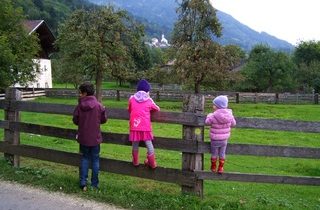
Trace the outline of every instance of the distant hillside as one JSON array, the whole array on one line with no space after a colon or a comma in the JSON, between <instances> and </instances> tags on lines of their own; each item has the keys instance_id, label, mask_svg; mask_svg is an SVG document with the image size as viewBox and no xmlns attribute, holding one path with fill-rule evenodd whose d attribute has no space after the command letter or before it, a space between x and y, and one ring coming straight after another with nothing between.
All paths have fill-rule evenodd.
<instances>
[{"instance_id":1,"label":"distant hillside","mask_svg":"<svg viewBox=\"0 0 320 210\"><path fill-rule=\"evenodd\" d=\"M175 0L136 0L132 1L124 0L87 0L93 3L101 5L106 5L111 4L117 7L128 11L138 19L140 18L146 26L146 32L153 37L157 31L165 34L170 40L170 34L177 17L175 10L177 5ZM222 36L218 39L214 39L222 45L233 44L238 45L245 50L248 51L255 45L261 43L266 44L275 49L285 51L292 51L294 47L289 42L276 38L276 37L264 32L260 33L239 22L231 16L221 11L218 11L217 15L223 27ZM150 30L152 28L152 33Z\"/></svg>"},{"instance_id":2,"label":"distant hillside","mask_svg":"<svg viewBox=\"0 0 320 210\"><path fill-rule=\"evenodd\" d=\"M217 13L219 20L223 27L222 37L215 39L220 43L224 45L229 44L235 44L241 46L244 50L249 50L255 45L261 43L268 44L272 48L284 51L289 51L293 50L294 46L288 42L284 40L279 39L265 32L260 33L239 22L231 16L223 12L219 11Z\"/></svg>"}]
</instances>

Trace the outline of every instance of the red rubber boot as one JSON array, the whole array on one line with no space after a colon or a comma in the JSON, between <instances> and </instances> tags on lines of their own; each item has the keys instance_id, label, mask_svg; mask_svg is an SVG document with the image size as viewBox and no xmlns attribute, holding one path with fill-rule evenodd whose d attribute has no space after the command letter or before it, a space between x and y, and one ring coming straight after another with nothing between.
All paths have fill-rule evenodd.
<instances>
[{"instance_id":1,"label":"red rubber boot","mask_svg":"<svg viewBox=\"0 0 320 210\"><path fill-rule=\"evenodd\" d=\"M154 153L150 155L147 155L147 159L144 161L145 165L149 166L150 168L155 169L157 166L155 158L155 154Z\"/></svg>"},{"instance_id":2,"label":"red rubber boot","mask_svg":"<svg viewBox=\"0 0 320 210\"><path fill-rule=\"evenodd\" d=\"M218 173L221 174L224 172L224 168L223 168L225 161L225 159L219 158L219 162Z\"/></svg>"},{"instance_id":3,"label":"red rubber boot","mask_svg":"<svg viewBox=\"0 0 320 210\"><path fill-rule=\"evenodd\" d=\"M138 151L132 150L132 162L134 166L139 166L139 152Z\"/></svg>"},{"instance_id":4,"label":"red rubber boot","mask_svg":"<svg viewBox=\"0 0 320 210\"><path fill-rule=\"evenodd\" d=\"M211 158L211 171L215 173L217 168L216 166L217 158Z\"/></svg>"}]
</instances>

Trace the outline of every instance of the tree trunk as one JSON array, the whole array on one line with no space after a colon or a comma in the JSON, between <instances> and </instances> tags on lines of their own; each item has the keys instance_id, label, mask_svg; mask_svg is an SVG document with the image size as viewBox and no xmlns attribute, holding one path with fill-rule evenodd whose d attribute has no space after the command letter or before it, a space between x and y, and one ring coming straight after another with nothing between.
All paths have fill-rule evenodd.
<instances>
[{"instance_id":1,"label":"tree trunk","mask_svg":"<svg viewBox=\"0 0 320 210\"><path fill-rule=\"evenodd\" d=\"M96 97L99 102L102 102L102 88L103 74L103 70L104 69L101 68L97 69L96 76Z\"/></svg>"},{"instance_id":2,"label":"tree trunk","mask_svg":"<svg viewBox=\"0 0 320 210\"><path fill-rule=\"evenodd\" d=\"M196 82L195 85L195 90L194 88L195 94L201 93L200 92L200 83Z\"/></svg>"},{"instance_id":3,"label":"tree trunk","mask_svg":"<svg viewBox=\"0 0 320 210\"><path fill-rule=\"evenodd\" d=\"M267 92L272 92L273 90L273 83L271 79L270 78L267 90Z\"/></svg>"}]
</instances>

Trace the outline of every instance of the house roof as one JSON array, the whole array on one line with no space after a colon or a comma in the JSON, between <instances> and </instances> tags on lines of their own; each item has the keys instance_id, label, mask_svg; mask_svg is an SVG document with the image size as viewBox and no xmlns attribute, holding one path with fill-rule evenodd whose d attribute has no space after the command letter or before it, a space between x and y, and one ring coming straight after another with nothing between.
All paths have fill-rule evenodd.
<instances>
[{"instance_id":1,"label":"house roof","mask_svg":"<svg viewBox=\"0 0 320 210\"><path fill-rule=\"evenodd\" d=\"M24 20L24 25L27 30L27 31L29 34L29 35L37 29L44 21L45 20L26 20L25 22Z\"/></svg>"},{"instance_id":2,"label":"house roof","mask_svg":"<svg viewBox=\"0 0 320 210\"><path fill-rule=\"evenodd\" d=\"M41 52L39 52L39 56L42 58L49 58L49 55L53 52L55 51L53 45L56 39L54 35L44 20L25 20L23 24L27 31L29 35L33 33L37 33L41 46Z\"/></svg>"}]
</instances>

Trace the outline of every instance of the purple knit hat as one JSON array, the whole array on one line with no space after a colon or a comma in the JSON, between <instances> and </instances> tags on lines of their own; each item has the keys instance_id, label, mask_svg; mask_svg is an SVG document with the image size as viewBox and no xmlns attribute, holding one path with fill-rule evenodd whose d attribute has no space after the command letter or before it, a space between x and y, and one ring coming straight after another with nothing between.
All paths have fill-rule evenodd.
<instances>
[{"instance_id":1,"label":"purple knit hat","mask_svg":"<svg viewBox=\"0 0 320 210\"><path fill-rule=\"evenodd\" d=\"M151 88L150 84L147 82L148 81L143 79L139 81L137 85L137 91L140 91L149 92Z\"/></svg>"},{"instance_id":2,"label":"purple knit hat","mask_svg":"<svg viewBox=\"0 0 320 210\"><path fill-rule=\"evenodd\" d=\"M223 109L228 107L228 100L227 96L223 95L219 95L221 96L217 96L213 101L213 104L218 108Z\"/></svg>"}]
</instances>

